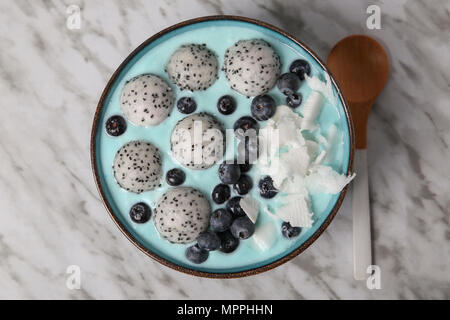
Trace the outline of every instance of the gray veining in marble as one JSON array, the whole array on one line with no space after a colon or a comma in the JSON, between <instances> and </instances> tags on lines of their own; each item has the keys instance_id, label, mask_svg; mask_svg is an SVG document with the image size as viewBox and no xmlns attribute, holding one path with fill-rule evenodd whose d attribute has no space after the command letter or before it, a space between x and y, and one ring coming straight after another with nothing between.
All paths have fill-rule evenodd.
<instances>
[{"instance_id":1,"label":"gray veining in marble","mask_svg":"<svg viewBox=\"0 0 450 320\"><path fill-rule=\"evenodd\" d=\"M254 299L343 299L386 298L391 299L450 298L450 164L450 55L450 1L440 1L308 1L292 0L244 1L240 0L94 1L51 1L0 1L0 102L2 112L0 122L0 298L89 299L181 298ZM260 19L285 29L305 42L325 60L332 45L347 34L362 33L376 37L387 47L392 67L389 82L376 103L370 119L368 132L370 189L374 231L374 256L382 271L382 290L368 290L365 283L352 280L351 214L348 197L331 226L307 251L289 263L267 273L240 280L214 280L193 278L162 266L148 258L125 239L107 215L97 193L90 168L89 145L91 123L98 99L112 72L131 51L152 34L181 20L210 14L235 14ZM380 5L382 13L382 30L366 29L366 9L369 4ZM80 31L66 28L66 9L71 3L82 7L82 23ZM82 271L82 290L69 290L66 286L66 267L79 264Z\"/></svg>"}]
</instances>

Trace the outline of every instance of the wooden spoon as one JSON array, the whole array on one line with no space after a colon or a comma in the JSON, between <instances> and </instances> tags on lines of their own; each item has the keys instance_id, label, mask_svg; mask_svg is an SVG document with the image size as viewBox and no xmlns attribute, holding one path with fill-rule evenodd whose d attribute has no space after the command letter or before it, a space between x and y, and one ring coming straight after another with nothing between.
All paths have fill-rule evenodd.
<instances>
[{"instance_id":1,"label":"wooden spoon","mask_svg":"<svg viewBox=\"0 0 450 320\"><path fill-rule=\"evenodd\" d=\"M336 44L329 54L327 61L328 66L339 85L350 107L355 133L356 150L354 167L357 175L353 183L352 207L353 215L353 238L354 278L361 281L367 277L368 267L372 264L370 218L367 165L367 142L366 137L368 116L375 101L387 81L389 70L389 63L387 55L382 46L373 38L363 35L353 35L343 39Z\"/></svg>"}]
</instances>

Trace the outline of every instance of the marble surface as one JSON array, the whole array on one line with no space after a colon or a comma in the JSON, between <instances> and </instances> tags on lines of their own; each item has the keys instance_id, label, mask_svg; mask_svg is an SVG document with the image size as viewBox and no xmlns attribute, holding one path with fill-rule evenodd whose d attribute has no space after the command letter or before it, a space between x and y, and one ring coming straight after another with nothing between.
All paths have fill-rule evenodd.
<instances>
[{"instance_id":1,"label":"marble surface","mask_svg":"<svg viewBox=\"0 0 450 320\"><path fill-rule=\"evenodd\" d=\"M449 228L450 188L450 115L449 106L450 56L450 1L298 1L187 0L147 1L39 1L0 1L0 76L1 131L0 146L0 298L57 299L215 298L220 299L344 299L385 298L389 299L450 298L450 232ZM392 66L389 82L376 103L369 122L368 142L370 189L373 223L375 263L381 267L381 290L369 290L364 283L352 279L352 256L350 194L331 226L307 251L289 263L267 273L239 280L215 280L194 278L169 269L151 260L133 246L119 231L108 216L99 198L90 168L89 143L92 118L100 95L112 72L131 51L152 34L181 20L210 14L235 14L260 19L285 29L305 42L324 59L335 42L351 33L363 33L376 37L387 47ZM382 30L368 30L366 8L371 3L381 7ZM72 3L82 8L80 31L66 28L66 9ZM66 285L68 265L78 265L81 269L81 290L69 290Z\"/></svg>"}]
</instances>

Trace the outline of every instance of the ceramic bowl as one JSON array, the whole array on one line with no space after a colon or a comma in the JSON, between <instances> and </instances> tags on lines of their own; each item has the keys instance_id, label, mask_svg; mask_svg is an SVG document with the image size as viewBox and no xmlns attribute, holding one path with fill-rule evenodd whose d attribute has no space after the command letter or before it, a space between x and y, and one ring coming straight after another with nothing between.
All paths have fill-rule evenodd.
<instances>
[{"instance_id":1,"label":"ceramic bowl","mask_svg":"<svg viewBox=\"0 0 450 320\"><path fill-rule=\"evenodd\" d=\"M261 21L235 16L208 16L185 21L170 27L152 36L131 53L113 74L102 94L94 117L91 138L91 161L96 184L102 200L109 214L117 226L132 243L148 256L173 269L193 275L214 278L231 278L252 275L272 269L290 260L305 250L319 237L332 221L343 201L347 187L340 194L312 198L312 204L315 222L311 228L305 228L296 240L279 240L276 246L263 253L255 251L248 240L244 241L234 253L228 255L218 252L213 252L205 263L198 265L190 264L184 256L186 245L174 245L159 237L152 221L141 225L133 224L128 215L129 209L133 203L145 201L153 208L160 193L151 191L140 194L134 194L120 189L114 180L112 172L112 161L117 150L128 141L139 139L148 140L159 147L168 140L173 124L184 116L174 108L171 116L159 126L154 128L137 127L129 123L125 134L119 137L112 137L106 134L104 127L105 122L108 117L115 114L121 114L119 103L120 92L126 80L136 75L148 72L157 74L170 82L164 69L170 55L179 45L189 43L204 43L217 54L221 66L225 49L240 39L261 38L269 42L280 56L283 65L282 72L286 72L291 61L303 57L309 61L314 74L320 75L329 71L316 54L300 41L282 30ZM342 133L342 143L338 146L333 167L342 173L351 174L354 149L354 136L352 123L348 107L337 84L331 76L334 91L338 99L338 106L319 118L319 124L324 127L336 122ZM193 93L181 91L171 83L177 98L183 95L193 96L199 106L199 111L215 112L217 98L228 93L234 96L241 111L223 121L228 129L241 114L249 113L250 99L230 90L224 75L221 71L219 78L214 85L205 91ZM209 196L213 187L201 179L193 178L185 183L197 188ZM269 92L279 104L283 104L284 98L275 87ZM164 172L175 165L167 155L167 163L163 163ZM209 174L205 170L205 178Z\"/></svg>"}]
</instances>

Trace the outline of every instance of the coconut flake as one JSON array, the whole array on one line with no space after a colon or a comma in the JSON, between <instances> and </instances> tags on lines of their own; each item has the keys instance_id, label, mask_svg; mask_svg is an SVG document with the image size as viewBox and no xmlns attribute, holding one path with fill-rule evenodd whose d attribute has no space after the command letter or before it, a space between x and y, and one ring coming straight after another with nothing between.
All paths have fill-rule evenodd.
<instances>
[{"instance_id":1,"label":"coconut flake","mask_svg":"<svg viewBox=\"0 0 450 320\"><path fill-rule=\"evenodd\" d=\"M317 129L316 120L322 109L323 97L319 92L313 90L304 103L301 111L303 118L301 130L308 130L313 131Z\"/></svg>"},{"instance_id":2,"label":"coconut flake","mask_svg":"<svg viewBox=\"0 0 450 320\"><path fill-rule=\"evenodd\" d=\"M294 227L311 227L313 222L312 218L313 214L310 209L310 201L308 195L301 195L297 195L285 196L289 199L284 199L286 204L278 209L277 213L283 221L287 221Z\"/></svg>"},{"instance_id":3,"label":"coconut flake","mask_svg":"<svg viewBox=\"0 0 450 320\"><path fill-rule=\"evenodd\" d=\"M307 173L311 159L308 153L306 146L299 146L286 149L273 159L268 166L260 167L260 171L265 175L270 175L273 181L274 186L279 190L284 191L283 184L288 180L292 180L298 177L302 177Z\"/></svg>"},{"instance_id":4,"label":"coconut flake","mask_svg":"<svg viewBox=\"0 0 450 320\"><path fill-rule=\"evenodd\" d=\"M279 188L286 178L294 174L299 170L304 174L309 167L310 157L308 152L305 138L301 134L300 130L302 118L290 108L282 105L277 107L277 110L274 116L268 120L266 127L260 130L260 143L262 143L261 153L258 162L261 172L272 177L275 187Z\"/></svg>"},{"instance_id":5,"label":"coconut flake","mask_svg":"<svg viewBox=\"0 0 450 320\"><path fill-rule=\"evenodd\" d=\"M289 146L304 145L305 140L301 134L300 130L303 119L289 107L284 105L281 105L276 108L276 112L274 116L269 120L266 126L262 130L267 130L267 134L274 135L274 131L278 131L278 143L280 147L285 146ZM276 137L272 137L272 139L276 139ZM282 124L281 126L278 124Z\"/></svg>"},{"instance_id":6,"label":"coconut flake","mask_svg":"<svg viewBox=\"0 0 450 320\"><path fill-rule=\"evenodd\" d=\"M301 130L308 130L313 131L317 129L317 125L316 120L320 113L323 105L324 99L326 99L333 105L337 105L337 99L334 93L331 79L328 73L324 73L325 78L325 82L322 81L316 76L309 77L308 75L305 75L306 82L312 91L304 103L301 111L303 118Z\"/></svg>"},{"instance_id":7,"label":"coconut flake","mask_svg":"<svg viewBox=\"0 0 450 320\"><path fill-rule=\"evenodd\" d=\"M330 167L322 165L315 165L310 168L310 173L306 176L305 181L307 188L311 194L317 193L338 194L355 176L354 172L351 176L341 175L335 171Z\"/></svg>"},{"instance_id":8,"label":"coconut flake","mask_svg":"<svg viewBox=\"0 0 450 320\"><path fill-rule=\"evenodd\" d=\"M309 77L306 73L305 78L306 82L310 88L314 91L321 93L332 105L337 105L337 99L334 93L331 79L328 73L324 72L325 82L322 81L316 76Z\"/></svg>"},{"instance_id":9,"label":"coconut flake","mask_svg":"<svg viewBox=\"0 0 450 320\"><path fill-rule=\"evenodd\" d=\"M327 137L328 142L327 151L327 155L324 161L328 162L332 162L332 158L331 158L334 153L333 151L335 147L340 141L342 138L342 136L340 132L339 133L337 127L333 124L330 128Z\"/></svg>"},{"instance_id":10,"label":"coconut flake","mask_svg":"<svg viewBox=\"0 0 450 320\"><path fill-rule=\"evenodd\" d=\"M240 199L239 204L240 205L242 209L253 223L257 223L256 222L259 212L259 202L251 196L248 195Z\"/></svg>"},{"instance_id":11,"label":"coconut flake","mask_svg":"<svg viewBox=\"0 0 450 320\"><path fill-rule=\"evenodd\" d=\"M277 239L277 228L275 223L273 222L268 222L257 228L256 229L252 237L253 240L259 249L263 251L271 248L275 243Z\"/></svg>"},{"instance_id":12,"label":"coconut flake","mask_svg":"<svg viewBox=\"0 0 450 320\"><path fill-rule=\"evenodd\" d=\"M322 163L322 162L327 155L327 152L324 150L322 150L320 154L316 157L313 163L315 164L319 164Z\"/></svg>"},{"instance_id":13,"label":"coconut flake","mask_svg":"<svg viewBox=\"0 0 450 320\"><path fill-rule=\"evenodd\" d=\"M304 176L303 176L299 174L295 174L286 179L282 185L279 190L288 195L299 195L306 196L308 195L308 191L305 185Z\"/></svg>"},{"instance_id":14,"label":"coconut flake","mask_svg":"<svg viewBox=\"0 0 450 320\"><path fill-rule=\"evenodd\" d=\"M292 226L305 227L312 227L313 215L311 208L310 194L321 192L334 194L338 193L353 179L354 175L349 177L340 174L329 167L322 164L330 155L333 145L337 143L340 135L335 125L331 126L326 137L319 132L313 135L303 135L301 131L305 124L315 123L315 117L319 114L318 107L312 106L303 118L289 107L283 106L278 106L275 115L267 121L266 127L259 131L263 131L262 140L265 146L258 162L260 173L271 176L275 187L280 191L278 196L281 206L276 211L276 216L284 221L290 222ZM279 136L271 134L270 130L280 129ZM272 215L270 211L266 206L265 211Z\"/></svg>"}]
</instances>

